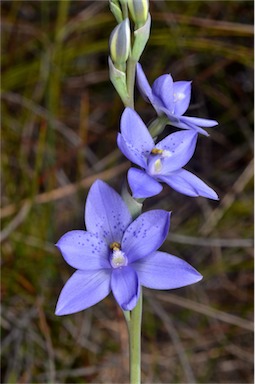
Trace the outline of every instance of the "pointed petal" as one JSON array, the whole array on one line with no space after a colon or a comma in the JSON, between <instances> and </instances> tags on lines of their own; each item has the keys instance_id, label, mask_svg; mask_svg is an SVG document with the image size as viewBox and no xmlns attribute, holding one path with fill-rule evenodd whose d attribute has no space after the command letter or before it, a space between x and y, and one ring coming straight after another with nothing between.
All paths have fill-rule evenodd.
<instances>
[{"instance_id":1,"label":"pointed petal","mask_svg":"<svg viewBox=\"0 0 255 384\"><path fill-rule=\"evenodd\" d=\"M174 113L174 106L173 85L173 80L171 75L170 74L166 74L159 77L155 80L152 86L152 91L154 103L156 99L157 100L160 101L155 103L156 105L160 104L167 109L170 113Z\"/></svg>"},{"instance_id":2,"label":"pointed petal","mask_svg":"<svg viewBox=\"0 0 255 384\"><path fill-rule=\"evenodd\" d=\"M153 210L143 213L134 221L130 225L125 232L121 245L122 250L128 258L129 264L137 260L146 256L155 251L161 246L165 239L168 233L170 224L170 213L166 211L162 210Z\"/></svg>"},{"instance_id":3,"label":"pointed petal","mask_svg":"<svg viewBox=\"0 0 255 384\"><path fill-rule=\"evenodd\" d=\"M147 198L156 195L160 193L163 187L154 179L151 176L147 175L145 171L137 169L138 168L130 168L127 175L128 179L128 182L132 192L132 196L135 198Z\"/></svg>"},{"instance_id":4,"label":"pointed petal","mask_svg":"<svg viewBox=\"0 0 255 384\"><path fill-rule=\"evenodd\" d=\"M182 131L176 132L168 136L157 144L155 148L161 149L167 151L166 156L162 160L162 170L160 173L164 175L168 173L176 170L181 168L189 162L194 153L196 145L197 139L198 134L194 131L188 130L190 131Z\"/></svg>"},{"instance_id":5,"label":"pointed petal","mask_svg":"<svg viewBox=\"0 0 255 384\"><path fill-rule=\"evenodd\" d=\"M209 128L218 125L218 122L214 120L209 119L201 118L186 116L182 116L180 120L185 123L189 125L189 124L201 127Z\"/></svg>"},{"instance_id":6,"label":"pointed petal","mask_svg":"<svg viewBox=\"0 0 255 384\"><path fill-rule=\"evenodd\" d=\"M174 102L175 102L174 114L178 116L180 116L184 114L188 108L190 103L191 95L191 81L178 81L173 83Z\"/></svg>"},{"instance_id":7,"label":"pointed petal","mask_svg":"<svg viewBox=\"0 0 255 384\"><path fill-rule=\"evenodd\" d=\"M107 184L101 180L97 180L92 186L88 194L85 211L85 221L87 230L105 241L108 245L113 242L121 242L122 237L125 230L132 220L130 213L127 206L119 194Z\"/></svg>"},{"instance_id":8,"label":"pointed petal","mask_svg":"<svg viewBox=\"0 0 255 384\"><path fill-rule=\"evenodd\" d=\"M120 306L123 310L132 310L136 305L139 297L140 291L140 286L138 277L135 271L131 267L127 266L128 267L118 268L112 270L111 283L111 288L114 296L116 300Z\"/></svg>"},{"instance_id":9,"label":"pointed petal","mask_svg":"<svg viewBox=\"0 0 255 384\"><path fill-rule=\"evenodd\" d=\"M117 140L117 144L120 150L126 158L132 162L133 163L140 166L140 167L145 168L147 163L147 159L145 155L140 152L127 141L124 138L120 133L118 133Z\"/></svg>"},{"instance_id":10,"label":"pointed petal","mask_svg":"<svg viewBox=\"0 0 255 384\"><path fill-rule=\"evenodd\" d=\"M110 264L108 260L109 253L109 249L106 243L91 233L85 231L79 230L74 230L69 232L68 232L60 238L56 245L61 252L66 262L74 268L82 270L93 270L105 268L110 268Z\"/></svg>"},{"instance_id":11,"label":"pointed petal","mask_svg":"<svg viewBox=\"0 0 255 384\"><path fill-rule=\"evenodd\" d=\"M217 195L213 189L206 185L203 181L193 174L186 170L182 169L172 173L168 176L160 176L160 180L165 182L171 187L177 191L183 194L194 197L201 196L215 200L219 199Z\"/></svg>"},{"instance_id":12,"label":"pointed petal","mask_svg":"<svg viewBox=\"0 0 255 384\"><path fill-rule=\"evenodd\" d=\"M192 130L198 133L200 133L206 136L209 136L209 134L203 129L193 124L184 122L184 118L187 116L180 116L177 120L176 116L171 116L171 114L167 113L166 114L169 119L169 124L175 127L187 130Z\"/></svg>"},{"instance_id":13,"label":"pointed petal","mask_svg":"<svg viewBox=\"0 0 255 384\"><path fill-rule=\"evenodd\" d=\"M75 313L90 307L97 303L106 297L110 292L110 280L111 270L89 271L80 271L78 270L72 275L66 283L61 292L57 304L56 311L56 315L63 315Z\"/></svg>"},{"instance_id":14,"label":"pointed petal","mask_svg":"<svg viewBox=\"0 0 255 384\"><path fill-rule=\"evenodd\" d=\"M136 69L136 80L138 88L143 98L147 101L152 101L152 93L151 88L148 82L141 65L138 62Z\"/></svg>"},{"instance_id":15,"label":"pointed petal","mask_svg":"<svg viewBox=\"0 0 255 384\"><path fill-rule=\"evenodd\" d=\"M134 148L144 156L148 156L148 155L154 146L154 142L146 126L138 114L132 109L128 107L124 111L121 117L121 121L120 125L121 129L121 134L126 141Z\"/></svg>"},{"instance_id":16,"label":"pointed petal","mask_svg":"<svg viewBox=\"0 0 255 384\"><path fill-rule=\"evenodd\" d=\"M149 288L156 289L173 289L181 287L195 283L202 279L202 275L197 271L193 267L183 260L175 256L162 252L154 252L154 253L132 264L132 266L136 271L138 275L141 285Z\"/></svg>"}]
</instances>

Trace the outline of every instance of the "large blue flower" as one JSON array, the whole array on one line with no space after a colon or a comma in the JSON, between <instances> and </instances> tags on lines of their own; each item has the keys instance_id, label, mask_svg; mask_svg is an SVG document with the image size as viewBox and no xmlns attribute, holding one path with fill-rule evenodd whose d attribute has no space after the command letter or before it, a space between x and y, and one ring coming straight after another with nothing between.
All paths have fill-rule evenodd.
<instances>
[{"instance_id":1,"label":"large blue flower","mask_svg":"<svg viewBox=\"0 0 255 384\"><path fill-rule=\"evenodd\" d=\"M143 169L131 167L128 172L128 181L134 198L145 198L153 196L161 192L163 186L158 182L164 182L177 191L183 194L194 197L201 196L217 200L218 198L217 194L201 180L196 176L183 168L192 157L195 149L198 133L194 130L189 130L176 132L170 135L155 145L153 140L146 126L136 112L130 108L126 108L123 113L121 119L121 131L118 135L117 143L123 154L132 162Z\"/></svg>"},{"instance_id":2,"label":"large blue flower","mask_svg":"<svg viewBox=\"0 0 255 384\"><path fill-rule=\"evenodd\" d=\"M202 277L196 270L187 263L179 258L157 250L162 244L167 236L170 224L170 213L163 210L153 210L142 214L133 222L127 206L122 199L120 195L104 182L97 180L92 186L88 195L85 211L85 220L87 231L81 230L73 230L62 236L56 245L61 252L66 262L77 270L66 283L60 294L56 309L56 315L71 314L85 309L99 302L112 291L115 298L123 310L132 310L135 306L139 297L140 286L158 289L171 289L185 286L199 281Z\"/></svg>"},{"instance_id":3,"label":"large blue flower","mask_svg":"<svg viewBox=\"0 0 255 384\"><path fill-rule=\"evenodd\" d=\"M212 127L218 125L217 121L208 119L187 116L183 116L189 106L191 95L191 81L178 81L174 82L170 74L166 74L161 76L156 79L151 88L140 64L138 62L137 67L137 84L140 91L145 100L149 101L153 106L159 115L164 114L169 118L170 124L176 127L184 129L192 129L205 135L208 136L208 133L200 127Z\"/></svg>"}]
</instances>

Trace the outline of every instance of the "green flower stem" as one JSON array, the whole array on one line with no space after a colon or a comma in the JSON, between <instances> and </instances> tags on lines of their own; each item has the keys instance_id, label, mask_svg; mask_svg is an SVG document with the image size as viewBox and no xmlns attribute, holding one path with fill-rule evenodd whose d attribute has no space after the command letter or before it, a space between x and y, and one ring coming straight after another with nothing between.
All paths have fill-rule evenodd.
<instances>
[{"instance_id":1,"label":"green flower stem","mask_svg":"<svg viewBox=\"0 0 255 384\"><path fill-rule=\"evenodd\" d=\"M142 310L142 288L141 290L140 296L135 308L131 311L126 311L124 312L126 320L128 325L129 337L129 350L130 372L130 384L141 384L141 332Z\"/></svg>"},{"instance_id":2,"label":"green flower stem","mask_svg":"<svg viewBox=\"0 0 255 384\"><path fill-rule=\"evenodd\" d=\"M131 311L123 311L127 323L129 335L129 355L130 377L130 384L141 384L141 332L142 310L142 288L141 286L140 295L136 307ZM142 204L145 199L134 199L129 193L127 187L127 183L124 183L122 190L122 196L124 200L128 206L132 216L134 221L141 213L142 209Z\"/></svg>"},{"instance_id":3,"label":"green flower stem","mask_svg":"<svg viewBox=\"0 0 255 384\"><path fill-rule=\"evenodd\" d=\"M169 121L168 117L165 115L163 114L159 116L149 125L148 130L150 131L151 135L154 139L156 137L161 133L162 133L165 127Z\"/></svg>"},{"instance_id":4,"label":"green flower stem","mask_svg":"<svg viewBox=\"0 0 255 384\"><path fill-rule=\"evenodd\" d=\"M133 109L134 109L134 89L135 79L136 67L137 61L135 60L131 57L129 57L127 64L127 89L129 97L129 105L126 105L127 108L127 106Z\"/></svg>"}]
</instances>

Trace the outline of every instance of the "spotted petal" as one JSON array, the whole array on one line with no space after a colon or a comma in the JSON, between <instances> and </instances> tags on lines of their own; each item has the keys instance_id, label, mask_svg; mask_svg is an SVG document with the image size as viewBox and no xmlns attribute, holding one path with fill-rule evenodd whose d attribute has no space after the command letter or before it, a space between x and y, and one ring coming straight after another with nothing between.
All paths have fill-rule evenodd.
<instances>
[{"instance_id":1,"label":"spotted petal","mask_svg":"<svg viewBox=\"0 0 255 384\"><path fill-rule=\"evenodd\" d=\"M98 179L92 186L89 192L87 199L85 211L85 221L87 229L90 232L105 240L108 245L113 242L120 242L125 230L132 220L130 213L127 206L118 193L104 182Z\"/></svg>"},{"instance_id":2,"label":"spotted petal","mask_svg":"<svg viewBox=\"0 0 255 384\"><path fill-rule=\"evenodd\" d=\"M85 231L79 230L74 230L69 232L68 232L60 238L56 245L61 252L66 262L74 268L82 270L95 270L103 268L111 268L108 259L109 253L109 249L106 243L91 233Z\"/></svg>"},{"instance_id":3,"label":"spotted petal","mask_svg":"<svg viewBox=\"0 0 255 384\"><path fill-rule=\"evenodd\" d=\"M132 108L127 107L122 114L120 126L121 134L123 137L132 147L145 156L148 155L154 146L154 142L146 126L138 114Z\"/></svg>"},{"instance_id":4,"label":"spotted petal","mask_svg":"<svg viewBox=\"0 0 255 384\"><path fill-rule=\"evenodd\" d=\"M168 233L170 224L170 213L166 211L162 210L152 210L147 212L143 213L134 221L130 225L125 232L121 245L122 247L122 251L126 254L129 263L133 262L137 260L146 256L155 251L161 246L165 239Z\"/></svg>"},{"instance_id":5,"label":"spotted petal","mask_svg":"<svg viewBox=\"0 0 255 384\"><path fill-rule=\"evenodd\" d=\"M166 151L166 155L162 162L162 169L161 174L165 175L166 174L181 168L187 164L193 155L195 150L198 134L194 131L179 131L167 136L166 138L159 142L156 146L156 148L161 149ZM169 158L167 155L169 153Z\"/></svg>"},{"instance_id":6,"label":"spotted petal","mask_svg":"<svg viewBox=\"0 0 255 384\"><path fill-rule=\"evenodd\" d=\"M57 304L56 311L56 315L63 315L75 313L88 308L92 306L97 303L103 299L109 294L111 289L110 284L110 270L90 271L80 271L78 270L72 275L66 283L61 292Z\"/></svg>"},{"instance_id":7,"label":"spotted petal","mask_svg":"<svg viewBox=\"0 0 255 384\"><path fill-rule=\"evenodd\" d=\"M133 163L140 166L140 167L145 168L147 163L147 157L142 153L128 141L124 139L124 137L119 133L118 132L117 140L117 144L120 150L126 158L132 162Z\"/></svg>"},{"instance_id":8,"label":"spotted petal","mask_svg":"<svg viewBox=\"0 0 255 384\"><path fill-rule=\"evenodd\" d=\"M136 271L139 277L141 285L148 288L165 290L166 289L173 289L189 285L197 282L202 279L202 275L197 271L193 267L183 260L175 256L162 252L154 252L154 253L133 263L132 266Z\"/></svg>"}]
</instances>

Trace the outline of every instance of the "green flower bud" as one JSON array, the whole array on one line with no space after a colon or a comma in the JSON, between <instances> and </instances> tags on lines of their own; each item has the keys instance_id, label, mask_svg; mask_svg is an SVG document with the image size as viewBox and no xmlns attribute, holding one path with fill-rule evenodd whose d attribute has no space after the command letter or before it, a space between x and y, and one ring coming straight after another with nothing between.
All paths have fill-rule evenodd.
<instances>
[{"instance_id":1,"label":"green flower bud","mask_svg":"<svg viewBox=\"0 0 255 384\"><path fill-rule=\"evenodd\" d=\"M110 55L113 62L118 68L118 66L122 67L126 62L129 56L130 50L130 26L129 19L125 19L125 20L115 27L110 36L109 43L110 51Z\"/></svg>"},{"instance_id":2,"label":"green flower bud","mask_svg":"<svg viewBox=\"0 0 255 384\"><path fill-rule=\"evenodd\" d=\"M130 13L134 22L137 27L138 28L139 28L144 25L147 20L148 16L149 8L149 0L128 0L128 5Z\"/></svg>"},{"instance_id":3,"label":"green flower bud","mask_svg":"<svg viewBox=\"0 0 255 384\"><path fill-rule=\"evenodd\" d=\"M134 41L131 56L135 61L139 61L141 55L144 49L149 38L150 33L151 19L150 14L148 14L148 17L144 25L138 29L137 28L134 32Z\"/></svg>"},{"instance_id":4,"label":"green flower bud","mask_svg":"<svg viewBox=\"0 0 255 384\"><path fill-rule=\"evenodd\" d=\"M118 0L109 0L109 3L110 9L112 13L115 17L118 23L121 23L123 20L121 7L120 6Z\"/></svg>"},{"instance_id":5,"label":"green flower bud","mask_svg":"<svg viewBox=\"0 0 255 384\"><path fill-rule=\"evenodd\" d=\"M129 105L129 99L127 87L126 78L126 73L122 71L115 67L110 57L109 58L109 71L110 79L115 88L117 92L121 98L125 106Z\"/></svg>"}]
</instances>

